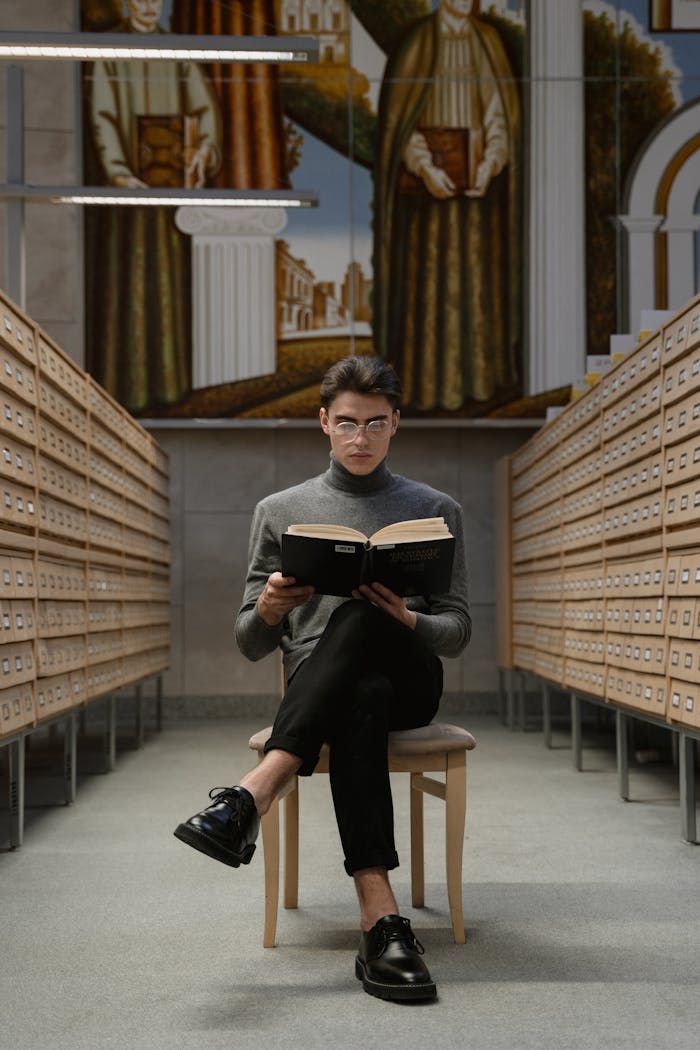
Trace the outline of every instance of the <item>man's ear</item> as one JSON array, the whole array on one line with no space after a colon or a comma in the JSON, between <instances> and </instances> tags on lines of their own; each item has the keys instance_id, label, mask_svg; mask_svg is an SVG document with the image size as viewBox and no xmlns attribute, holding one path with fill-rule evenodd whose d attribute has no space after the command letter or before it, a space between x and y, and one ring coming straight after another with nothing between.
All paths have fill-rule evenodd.
<instances>
[{"instance_id":1,"label":"man's ear","mask_svg":"<svg viewBox=\"0 0 700 1050\"><path fill-rule=\"evenodd\" d=\"M319 416L322 429L325 434L330 435L330 427L327 413L325 408L321 407L319 411Z\"/></svg>"},{"instance_id":2,"label":"man's ear","mask_svg":"<svg viewBox=\"0 0 700 1050\"><path fill-rule=\"evenodd\" d=\"M391 430L392 436L398 428L400 416L400 411L397 409L395 409L392 414L392 425Z\"/></svg>"}]
</instances>

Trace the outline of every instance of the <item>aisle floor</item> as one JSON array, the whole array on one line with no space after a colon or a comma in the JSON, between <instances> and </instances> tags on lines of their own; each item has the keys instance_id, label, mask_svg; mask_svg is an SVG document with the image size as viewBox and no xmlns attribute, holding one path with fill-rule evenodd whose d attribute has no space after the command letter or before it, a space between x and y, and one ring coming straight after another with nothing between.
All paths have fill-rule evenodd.
<instances>
[{"instance_id":1,"label":"aisle floor","mask_svg":"<svg viewBox=\"0 0 700 1050\"><path fill-rule=\"evenodd\" d=\"M47 786L30 773L25 843L20 850L0 852L0 1047L10 1050L211 1050L261 1047L416 1048L628 1048L632 1050L695 1050L700 1044L700 848L681 843L676 781L668 768L640 767L631 777L633 803L617 799L614 754L607 746L586 747L584 773L573 771L567 736L558 734L553 750L545 750L540 732L514 733L485 715L472 720L449 716L474 731L479 746L469 759L469 797L464 882L466 945L453 944L445 890L442 803L426 798L426 909L410 908L407 777L395 777L397 841L403 863L392 879L405 915L410 916L440 990L432 1004L396 1005L364 995L352 967L358 940L353 884L343 872L325 775L302 783L300 900L298 911L280 911L277 948L262 948L263 895L261 847L249 868L230 869L192 851L172 837L173 826L205 805L208 788L233 781L251 762L246 740L260 724L247 718L171 722L139 750L123 748L113 774L80 776L77 802L71 807L34 805ZM6 812L0 812L0 843L5 835Z\"/></svg>"}]
</instances>

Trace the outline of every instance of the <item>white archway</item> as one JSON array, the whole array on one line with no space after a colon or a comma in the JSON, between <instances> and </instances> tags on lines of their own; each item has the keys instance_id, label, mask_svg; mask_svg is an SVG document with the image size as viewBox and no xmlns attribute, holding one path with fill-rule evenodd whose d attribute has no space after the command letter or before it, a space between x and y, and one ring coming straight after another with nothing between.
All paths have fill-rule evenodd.
<instances>
[{"instance_id":1,"label":"white archway","mask_svg":"<svg viewBox=\"0 0 700 1050\"><path fill-rule=\"evenodd\" d=\"M637 332L642 309L680 309L696 292L696 235L700 225L700 216L695 211L700 185L700 99L694 99L672 113L658 128L644 146L629 177L624 196L624 213L618 218L627 234L625 263L627 295L627 323L629 332Z\"/></svg>"}]
</instances>

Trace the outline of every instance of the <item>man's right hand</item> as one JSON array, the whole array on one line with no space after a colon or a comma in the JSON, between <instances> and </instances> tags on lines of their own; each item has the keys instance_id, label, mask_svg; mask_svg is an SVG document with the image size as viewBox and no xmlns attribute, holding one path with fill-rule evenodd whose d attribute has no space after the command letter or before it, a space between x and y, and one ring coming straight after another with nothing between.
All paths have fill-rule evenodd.
<instances>
[{"instance_id":1,"label":"man's right hand","mask_svg":"<svg viewBox=\"0 0 700 1050\"><path fill-rule=\"evenodd\" d=\"M294 577L285 577L279 572L275 572L268 579L264 588L257 601L257 611L262 620L269 626L276 626L295 608L305 603L314 593L314 587L297 585Z\"/></svg>"}]
</instances>

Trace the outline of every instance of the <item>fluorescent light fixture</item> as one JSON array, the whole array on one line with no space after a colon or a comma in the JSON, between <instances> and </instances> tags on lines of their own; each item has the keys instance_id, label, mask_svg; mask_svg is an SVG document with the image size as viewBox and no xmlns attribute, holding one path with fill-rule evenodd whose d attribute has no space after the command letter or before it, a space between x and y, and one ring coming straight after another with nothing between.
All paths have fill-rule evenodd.
<instances>
[{"instance_id":1,"label":"fluorescent light fixture","mask_svg":"<svg viewBox=\"0 0 700 1050\"><path fill-rule=\"evenodd\" d=\"M240 62L301 63L318 62L319 42L317 38L290 36L242 36L145 33L74 33L13 31L0 33L0 59L24 60L29 59L104 61L119 59L132 60L173 60L218 63Z\"/></svg>"},{"instance_id":2,"label":"fluorescent light fixture","mask_svg":"<svg viewBox=\"0 0 700 1050\"><path fill-rule=\"evenodd\" d=\"M16 200L87 205L194 206L315 207L319 202L318 194L313 191L299 190L281 190L191 189L150 187L134 188L71 186L58 187L4 184L0 186L0 200Z\"/></svg>"}]
</instances>

